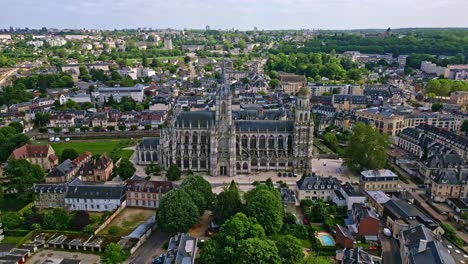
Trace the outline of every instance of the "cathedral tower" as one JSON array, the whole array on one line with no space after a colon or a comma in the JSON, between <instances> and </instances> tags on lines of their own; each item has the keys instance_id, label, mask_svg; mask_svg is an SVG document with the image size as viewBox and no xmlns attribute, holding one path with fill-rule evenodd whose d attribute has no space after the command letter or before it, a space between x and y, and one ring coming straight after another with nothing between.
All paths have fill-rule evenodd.
<instances>
[{"instance_id":1,"label":"cathedral tower","mask_svg":"<svg viewBox=\"0 0 468 264\"><path fill-rule=\"evenodd\" d=\"M311 94L309 88L303 87L299 90L296 102L294 120L294 130L293 141L294 145L293 149L294 163L294 168L299 171L306 172L312 172L313 143L313 121L311 118L311 113L310 98Z\"/></svg>"}]
</instances>

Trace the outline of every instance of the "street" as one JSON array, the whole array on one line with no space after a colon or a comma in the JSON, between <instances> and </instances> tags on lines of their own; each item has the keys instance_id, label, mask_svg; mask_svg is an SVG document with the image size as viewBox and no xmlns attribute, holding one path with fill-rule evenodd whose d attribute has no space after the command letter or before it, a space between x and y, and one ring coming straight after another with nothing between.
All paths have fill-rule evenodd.
<instances>
[{"instance_id":1,"label":"street","mask_svg":"<svg viewBox=\"0 0 468 264\"><path fill-rule=\"evenodd\" d=\"M401 263L401 260L399 247L397 241L392 237L388 237L380 233L379 236L379 240L381 241L382 251L382 263L385 264Z\"/></svg>"},{"instance_id":2,"label":"street","mask_svg":"<svg viewBox=\"0 0 468 264\"><path fill-rule=\"evenodd\" d=\"M151 264L153 256L158 256L163 253L165 253L165 249L163 249L164 243L169 241L170 237L171 236L158 230L156 230L149 238L146 242L141 245L131 256L126 263L143 264Z\"/></svg>"}]
</instances>

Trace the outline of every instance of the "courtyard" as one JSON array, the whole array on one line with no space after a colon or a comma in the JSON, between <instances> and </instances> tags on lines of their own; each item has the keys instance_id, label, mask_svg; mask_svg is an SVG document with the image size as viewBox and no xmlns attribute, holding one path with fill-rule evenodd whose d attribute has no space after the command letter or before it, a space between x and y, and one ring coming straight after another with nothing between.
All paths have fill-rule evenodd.
<instances>
[{"instance_id":1,"label":"courtyard","mask_svg":"<svg viewBox=\"0 0 468 264\"><path fill-rule=\"evenodd\" d=\"M24 263L29 264L40 264L45 263L49 259L60 259L64 258L77 260L81 260L81 263L92 264L97 264L101 263L99 255L90 254L77 252L70 252L64 251L52 250L46 249L48 250L41 250L37 252L30 258Z\"/></svg>"},{"instance_id":2,"label":"courtyard","mask_svg":"<svg viewBox=\"0 0 468 264\"><path fill-rule=\"evenodd\" d=\"M101 235L124 236L129 234L137 227L141 224L145 223L148 219L155 215L156 211L152 209L128 208L126 208L118 214L99 234Z\"/></svg>"}]
</instances>

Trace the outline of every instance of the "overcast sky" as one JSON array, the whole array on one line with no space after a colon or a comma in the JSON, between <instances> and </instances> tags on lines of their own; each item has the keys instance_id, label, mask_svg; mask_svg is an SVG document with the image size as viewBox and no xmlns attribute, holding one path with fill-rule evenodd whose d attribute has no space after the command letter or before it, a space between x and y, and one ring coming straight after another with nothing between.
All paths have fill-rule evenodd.
<instances>
[{"instance_id":1,"label":"overcast sky","mask_svg":"<svg viewBox=\"0 0 468 264\"><path fill-rule=\"evenodd\" d=\"M468 27L468 0L164 0L0 0L1 11L0 18L0 28L15 27L39 28L43 26L55 28L83 28L104 29L145 27L160 28L204 28L207 24L213 29L227 29L234 28L243 30L256 28L261 29L335 29L425 27Z\"/></svg>"}]
</instances>

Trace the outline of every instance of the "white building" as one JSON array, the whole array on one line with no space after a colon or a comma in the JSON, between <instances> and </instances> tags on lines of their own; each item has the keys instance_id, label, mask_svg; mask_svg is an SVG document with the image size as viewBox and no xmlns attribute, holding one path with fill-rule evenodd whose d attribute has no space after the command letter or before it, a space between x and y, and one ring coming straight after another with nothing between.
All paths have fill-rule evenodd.
<instances>
[{"instance_id":1,"label":"white building","mask_svg":"<svg viewBox=\"0 0 468 264\"><path fill-rule=\"evenodd\" d=\"M153 69L147 68L138 68L137 71L137 77L151 77L157 74L155 72Z\"/></svg>"},{"instance_id":2,"label":"white building","mask_svg":"<svg viewBox=\"0 0 468 264\"><path fill-rule=\"evenodd\" d=\"M170 50L174 49L173 48L172 41L169 37L168 39L165 39L164 42L164 48Z\"/></svg>"},{"instance_id":3,"label":"white building","mask_svg":"<svg viewBox=\"0 0 468 264\"><path fill-rule=\"evenodd\" d=\"M437 76L444 75L445 75L446 68L441 66L439 66L431 62L427 61L422 61L421 64L421 68L420 68L423 72L431 74L436 74Z\"/></svg>"},{"instance_id":4,"label":"white building","mask_svg":"<svg viewBox=\"0 0 468 264\"><path fill-rule=\"evenodd\" d=\"M144 87L142 84L138 84L133 87L102 87L98 88L98 93L94 93L96 97L99 97L99 102L104 102L104 100L108 100L111 95L112 95L114 100L118 102L120 102L121 98L125 96L130 97L137 102L142 102L144 99Z\"/></svg>"},{"instance_id":5,"label":"white building","mask_svg":"<svg viewBox=\"0 0 468 264\"><path fill-rule=\"evenodd\" d=\"M348 210L351 210L354 203L365 203L366 201L366 197L364 193L362 192L358 186L353 186L353 185L349 183L345 183L338 189L340 190L335 190L331 197L333 202L339 206L346 206Z\"/></svg>"},{"instance_id":6,"label":"white building","mask_svg":"<svg viewBox=\"0 0 468 264\"><path fill-rule=\"evenodd\" d=\"M79 182L79 185L70 185L67 193L65 197L65 207L73 211L77 211L81 210L88 211L113 211L117 209L121 206L125 206L125 193L126 187L123 185L104 185L106 184L98 185L85 185Z\"/></svg>"},{"instance_id":7,"label":"white building","mask_svg":"<svg viewBox=\"0 0 468 264\"><path fill-rule=\"evenodd\" d=\"M122 77L129 77L135 80L138 78L138 70L135 68L124 68L117 71Z\"/></svg>"},{"instance_id":8,"label":"white building","mask_svg":"<svg viewBox=\"0 0 468 264\"><path fill-rule=\"evenodd\" d=\"M47 43L52 47L59 47L64 45L68 42L64 39L60 38L58 39L51 39L47 40Z\"/></svg>"},{"instance_id":9,"label":"white building","mask_svg":"<svg viewBox=\"0 0 468 264\"><path fill-rule=\"evenodd\" d=\"M85 50L92 50L93 47L92 44L88 43L83 43L85 44L82 44L81 48Z\"/></svg>"},{"instance_id":10,"label":"white building","mask_svg":"<svg viewBox=\"0 0 468 264\"><path fill-rule=\"evenodd\" d=\"M44 43L43 41L29 41L28 40L27 45L31 45L34 46L35 49L42 47Z\"/></svg>"},{"instance_id":11,"label":"white building","mask_svg":"<svg viewBox=\"0 0 468 264\"><path fill-rule=\"evenodd\" d=\"M296 197L300 200L311 200L315 201L319 199L326 201L330 201L335 190L338 190L340 187L340 181L333 177L321 177L313 175L313 176L306 177L296 182Z\"/></svg>"}]
</instances>

